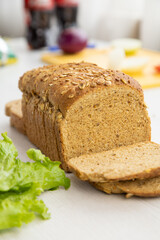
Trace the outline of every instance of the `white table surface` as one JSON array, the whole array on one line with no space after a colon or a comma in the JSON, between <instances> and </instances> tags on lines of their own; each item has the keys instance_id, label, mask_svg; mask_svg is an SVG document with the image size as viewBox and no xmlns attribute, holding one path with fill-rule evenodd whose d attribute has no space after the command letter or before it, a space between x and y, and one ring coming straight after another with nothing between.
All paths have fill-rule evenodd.
<instances>
[{"instance_id":1,"label":"white table surface","mask_svg":"<svg viewBox=\"0 0 160 240\"><path fill-rule=\"evenodd\" d=\"M160 198L154 198L146 199L134 197L130 199L125 199L124 195L108 195L96 190L86 182L81 181L71 174L69 174L71 181L71 185L70 189L66 191L62 189L56 191L43 193L41 197L47 205L52 216L50 220L45 220L38 219L27 225L24 224L22 228L17 228L6 230L0 232L0 240L75 240L123 240L127 239L132 240L134 239L139 240L159 240L160 236ZM10 44L18 57L18 63L5 67L0 67L0 132L8 131L8 134L13 140L19 152L21 159L27 160L25 152L29 148L34 146L28 141L27 137L19 133L9 125L9 119L5 116L4 111L5 104L9 101L14 99L21 98L21 93L18 88L18 79L24 72L35 67L45 65L40 61L41 51L29 51L23 40L14 40ZM152 140L156 142L160 143L160 111L159 107L160 99L160 88L144 90L145 99L152 122Z\"/></svg>"}]
</instances>

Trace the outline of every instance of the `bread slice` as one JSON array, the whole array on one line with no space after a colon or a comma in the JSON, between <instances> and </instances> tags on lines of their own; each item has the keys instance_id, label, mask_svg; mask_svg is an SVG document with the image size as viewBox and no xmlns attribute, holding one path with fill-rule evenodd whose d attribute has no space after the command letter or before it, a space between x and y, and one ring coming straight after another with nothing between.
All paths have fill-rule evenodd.
<instances>
[{"instance_id":1,"label":"bread slice","mask_svg":"<svg viewBox=\"0 0 160 240\"><path fill-rule=\"evenodd\" d=\"M119 182L117 185L119 189L126 193L138 196L145 197L151 197L160 196L160 177L155 177L155 178L140 180L131 181Z\"/></svg>"},{"instance_id":2,"label":"bread slice","mask_svg":"<svg viewBox=\"0 0 160 240\"><path fill-rule=\"evenodd\" d=\"M99 183L91 183L94 187L108 194L114 193L116 194L123 193L127 193L126 197L130 196L134 196L132 195L143 197L153 197L160 196L160 177L154 177L154 178L139 180L139 179L127 181L123 181L110 183L109 182Z\"/></svg>"},{"instance_id":3,"label":"bread slice","mask_svg":"<svg viewBox=\"0 0 160 240\"><path fill-rule=\"evenodd\" d=\"M8 116L10 116L10 120L11 126L13 126L19 131L24 134L26 134L25 128L23 120L22 108L21 99L17 100L15 100L7 103L5 107L5 114Z\"/></svg>"},{"instance_id":4,"label":"bread slice","mask_svg":"<svg viewBox=\"0 0 160 240\"><path fill-rule=\"evenodd\" d=\"M118 148L103 152L89 155L85 155L75 158L69 159L69 167L80 179L95 182L119 181L124 180L139 179L155 177L160 175L160 145L152 142L140 142L142 143L137 143L133 145L127 146L123 146Z\"/></svg>"}]
</instances>

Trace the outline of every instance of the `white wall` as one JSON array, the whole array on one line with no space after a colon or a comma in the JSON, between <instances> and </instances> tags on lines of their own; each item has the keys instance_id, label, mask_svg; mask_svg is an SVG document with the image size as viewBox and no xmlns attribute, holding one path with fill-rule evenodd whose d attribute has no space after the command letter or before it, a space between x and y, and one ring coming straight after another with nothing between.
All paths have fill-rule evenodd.
<instances>
[{"instance_id":1,"label":"white wall","mask_svg":"<svg viewBox=\"0 0 160 240\"><path fill-rule=\"evenodd\" d=\"M25 32L24 15L24 13L23 0L0 0L0 35L4 36L8 36L13 37L23 36Z\"/></svg>"},{"instance_id":2,"label":"white wall","mask_svg":"<svg viewBox=\"0 0 160 240\"><path fill-rule=\"evenodd\" d=\"M139 24L143 15L144 5L145 0L89 0L80 0L81 4L80 8L79 17L80 26L81 26L86 30L90 37L95 38L98 36L100 39L111 40L115 38L122 37L138 37L139 33Z\"/></svg>"},{"instance_id":3,"label":"white wall","mask_svg":"<svg viewBox=\"0 0 160 240\"><path fill-rule=\"evenodd\" d=\"M142 41L144 47L160 50L160 0L80 0L79 14L78 18L79 24L87 33L90 38L95 38L108 41L115 38L126 37L139 37ZM0 0L0 35L10 36L11 37L24 36L25 31L24 16L23 0Z\"/></svg>"},{"instance_id":4,"label":"white wall","mask_svg":"<svg viewBox=\"0 0 160 240\"><path fill-rule=\"evenodd\" d=\"M160 0L146 0L145 8L144 11L142 25L141 23L140 38L142 39L143 45L146 48L151 48L155 50L160 50Z\"/></svg>"}]
</instances>

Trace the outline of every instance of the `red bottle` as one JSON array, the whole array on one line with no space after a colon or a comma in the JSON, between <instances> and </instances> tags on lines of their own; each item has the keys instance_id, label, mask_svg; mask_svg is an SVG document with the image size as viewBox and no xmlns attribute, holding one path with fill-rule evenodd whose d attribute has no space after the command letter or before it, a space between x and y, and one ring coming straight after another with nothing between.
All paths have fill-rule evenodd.
<instances>
[{"instance_id":1,"label":"red bottle","mask_svg":"<svg viewBox=\"0 0 160 240\"><path fill-rule=\"evenodd\" d=\"M51 21L53 13L54 7L54 0L25 0L26 19L27 29L26 37L29 45L31 49L37 49L43 47L47 45L47 38L48 32L51 26Z\"/></svg>"},{"instance_id":2,"label":"red bottle","mask_svg":"<svg viewBox=\"0 0 160 240\"><path fill-rule=\"evenodd\" d=\"M59 25L61 30L69 27L76 26L77 22L78 3L78 0L55 0L56 6L56 15L58 22Z\"/></svg>"}]
</instances>

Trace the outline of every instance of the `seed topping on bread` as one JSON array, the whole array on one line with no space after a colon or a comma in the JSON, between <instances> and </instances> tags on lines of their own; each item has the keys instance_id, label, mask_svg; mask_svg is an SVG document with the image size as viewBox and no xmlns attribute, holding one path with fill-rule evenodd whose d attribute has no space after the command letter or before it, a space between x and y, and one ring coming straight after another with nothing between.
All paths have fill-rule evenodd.
<instances>
[{"instance_id":1,"label":"seed topping on bread","mask_svg":"<svg viewBox=\"0 0 160 240\"><path fill-rule=\"evenodd\" d=\"M43 99L50 102L52 105L57 107L64 115L72 103L82 96L90 91L94 91L98 88L108 87L112 87L114 85L127 85L138 90L138 91L143 92L138 82L131 77L125 74L118 71L111 70L107 70L100 67L95 64L82 62L83 63L70 63L59 65L52 65L46 66L36 69L29 71L22 76L19 82L19 87L23 92L28 94L37 95Z\"/></svg>"}]
</instances>

